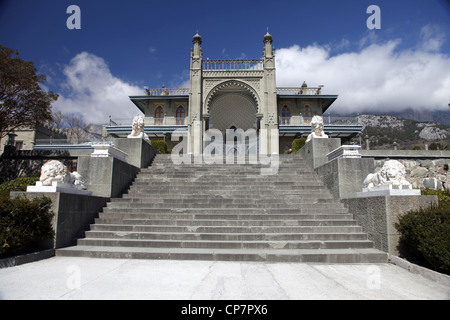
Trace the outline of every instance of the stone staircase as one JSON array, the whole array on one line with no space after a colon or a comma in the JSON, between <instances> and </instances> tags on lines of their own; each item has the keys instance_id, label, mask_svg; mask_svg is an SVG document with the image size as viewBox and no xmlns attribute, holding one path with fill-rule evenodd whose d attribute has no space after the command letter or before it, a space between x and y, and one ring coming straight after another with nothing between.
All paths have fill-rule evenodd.
<instances>
[{"instance_id":1,"label":"stone staircase","mask_svg":"<svg viewBox=\"0 0 450 320\"><path fill-rule=\"evenodd\" d=\"M174 165L169 155L157 155L151 167L142 169L127 193L121 198L112 199L103 210L83 239L79 239L77 246L56 250L57 256L78 256L116 258L162 259L242 261L307 262L322 263L387 263L387 254L375 249L367 236L339 200L334 199L321 180L298 155L280 155L280 166L277 175L261 175L261 165L244 164Z\"/></svg>"}]
</instances>

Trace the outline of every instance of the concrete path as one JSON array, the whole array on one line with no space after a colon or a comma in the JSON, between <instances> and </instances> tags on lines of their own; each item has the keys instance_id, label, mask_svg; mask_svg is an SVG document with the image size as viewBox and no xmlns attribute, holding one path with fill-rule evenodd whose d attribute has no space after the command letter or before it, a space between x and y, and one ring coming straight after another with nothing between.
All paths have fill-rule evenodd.
<instances>
[{"instance_id":1,"label":"concrete path","mask_svg":"<svg viewBox=\"0 0 450 320\"><path fill-rule=\"evenodd\" d=\"M392 264L367 265L363 264L341 265L286 263L188 261L107 259L64 257L51 257L53 258L9 268L0 269L0 299L66 299L70 300L97 299L158 299L181 300L217 300L222 299L241 300L338 299L450 299L450 287L432 281Z\"/></svg>"}]
</instances>

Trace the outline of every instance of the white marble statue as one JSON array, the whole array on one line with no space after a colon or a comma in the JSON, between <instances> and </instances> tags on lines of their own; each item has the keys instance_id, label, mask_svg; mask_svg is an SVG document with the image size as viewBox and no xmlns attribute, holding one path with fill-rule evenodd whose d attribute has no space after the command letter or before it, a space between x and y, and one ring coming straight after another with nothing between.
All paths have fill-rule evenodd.
<instances>
[{"instance_id":1,"label":"white marble statue","mask_svg":"<svg viewBox=\"0 0 450 320\"><path fill-rule=\"evenodd\" d=\"M311 121L311 123L312 133L308 135L306 142L306 143L310 141L311 139L316 138L328 138L328 137L323 130L323 118L320 116L314 116Z\"/></svg>"},{"instance_id":2,"label":"white marble statue","mask_svg":"<svg viewBox=\"0 0 450 320\"><path fill-rule=\"evenodd\" d=\"M132 124L132 130L131 134L126 137L131 138L140 138L150 143L150 142L149 138L147 134L145 134L144 129L145 124L144 123L144 119L142 116L138 115L139 116L134 117Z\"/></svg>"},{"instance_id":3,"label":"white marble statue","mask_svg":"<svg viewBox=\"0 0 450 320\"><path fill-rule=\"evenodd\" d=\"M72 186L77 189L82 190L86 190L85 182L83 178L80 174L76 172L70 173L65 165L59 161L55 160L52 160L47 162L42 166L41 171L40 182L42 186L52 186L54 182L61 183L67 185Z\"/></svg>"},{"instance_id":4,"label":"white marble statue","mask_svg":"<svg viewBox=\"0 0 450 320\"><path fill-rule=\"evenodd\" d=\"M411 188L411 184L405 178L406 172L405 168L403 164L396 160L387 160L379 172L368 175L364 181L364 187L370 190L375 187L392 185L393 186L397 186L401 189L407 188Z\"/></svg>"}]
</instances>

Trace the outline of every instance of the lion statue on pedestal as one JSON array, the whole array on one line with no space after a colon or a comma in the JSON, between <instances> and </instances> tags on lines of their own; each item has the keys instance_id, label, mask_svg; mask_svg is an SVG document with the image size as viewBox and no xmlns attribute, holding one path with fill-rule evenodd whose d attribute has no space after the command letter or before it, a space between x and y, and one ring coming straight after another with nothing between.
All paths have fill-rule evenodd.
<instances>
[{"instance_id":1,"label":"lion statue on pedestal","mask_svg":"<svg viewBox=\"0 0 450 320\"><path fill-rule=\"evenodd\" d=\"M389 185L394 185L402 187L406 187L411 188L411 183L405 179L406 170L403 164L396 160L387 160L379 172L374 173L368 175L364 181L364 186L369 189L380 186Z\"/></svg>"},{"instance_id":2,"label":"lion statue on pedestal","mask_svg":"<svg viewBox=\"0 0 450 320\"><path fill-rule=\"evenodd\" d=\"M145 124L144 123L144 118L141 116L137 116L133 118L132 126L132 130L131 134L126 137L129 138L139 138L143 139L149 143L150 143L149 137L148 136L144 131Z\"/></svg>"},{"instance_id":3,"label":"lion statue on pedestal","mask_svg":"<svg viewBox=\"0 0 450 320\"><path fill-rule=\"evenodd\" d=\"M328 138L328 137L323 130L324 125L322 116L314 116L311 121L311 126L312 130L311 134L309 134L306 140L306 143L315 138Z\"/></svg>"},{"instance_id":4,"label":"lion statue on pedestal","mask_svg":"<svg viewBox=\"0 0 450 320\"><path fill-rule=\"evenodd\" d=\"M76 188L82 190L86 190L85 182L83 177L77 172L70 173L65 165L59 161L55 160L52 160L47 162L42 166L41 171L40 181L42 184L42 186L52 186L53 182L59 182L65 184L72 185Z\"/></svg>"}]
</instances>

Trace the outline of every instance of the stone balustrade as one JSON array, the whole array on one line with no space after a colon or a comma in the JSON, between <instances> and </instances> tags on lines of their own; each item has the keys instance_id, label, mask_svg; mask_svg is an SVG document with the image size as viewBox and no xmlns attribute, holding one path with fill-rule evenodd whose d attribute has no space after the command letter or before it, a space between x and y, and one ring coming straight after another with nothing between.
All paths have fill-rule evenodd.
<instances>
[{"instance_id":1,"label":"stone balustrade","mask_svg":"<svg viewBox=\"0 0 450 320\"><path fill-rule=\"evenodd\" d=\"M263 70L263 59L233 59L235 60L227 59L218 59L212 60L208 59L206 60L202 60L202 69L205 70Z\"/></svg>"}]
</instances>

